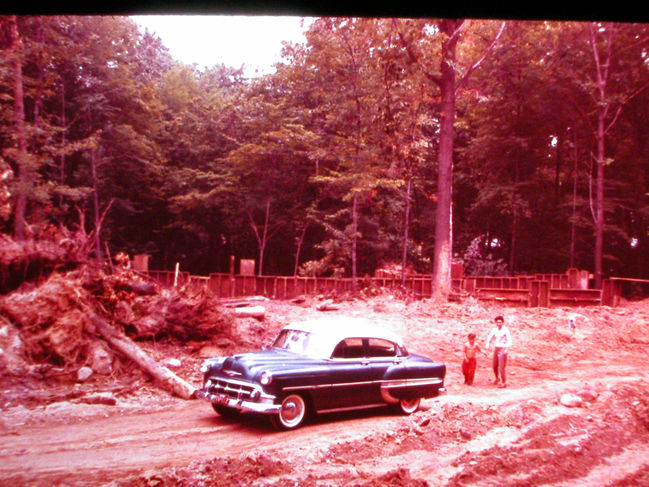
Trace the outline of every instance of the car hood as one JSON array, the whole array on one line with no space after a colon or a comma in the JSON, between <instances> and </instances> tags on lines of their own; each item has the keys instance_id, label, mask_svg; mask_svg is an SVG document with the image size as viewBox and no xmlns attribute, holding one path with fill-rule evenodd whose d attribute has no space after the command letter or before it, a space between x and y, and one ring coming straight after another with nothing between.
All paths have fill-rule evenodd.
<instances>
[{"instance_id":1,"label":"car hood","mask_svg":"<svg viewBox=\"0 0 649 487\"><path fill-rule=\"evenodd\" d=\"M271 372L313 368L325 364L324 360L307 357L285 350L273 348L273 349L236 355L227 357L221 364L221 365L210 371L216 373L221 372L227 375L251 378L259 372L264 371Z\"/></svg>"}]
</instances>

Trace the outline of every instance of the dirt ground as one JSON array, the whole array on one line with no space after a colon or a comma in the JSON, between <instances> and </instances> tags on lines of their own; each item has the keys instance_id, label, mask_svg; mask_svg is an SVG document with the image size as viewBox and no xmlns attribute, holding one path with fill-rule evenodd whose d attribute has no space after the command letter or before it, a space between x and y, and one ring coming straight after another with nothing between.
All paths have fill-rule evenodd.
<instances>
[{"instance_id":1,"label":"dirt ground","mask_svg":"<svg viewBox=\"0 0 649 487\"><path fill-rule=\"evenodd\" d=\"M437 306L427 300L407 300L382 293L372 298L335 303L340 308L327 314L361 315L403 335L409 349L447 363L447 394L423 401L420 411L406 417L381 410L322 416L293 432L274 432L263 419L246 416L234 421L217 416L206 402L174 398L138 375L95 376L80 384L63 377L45 382L34 378L4 378L0 384L0 485L137 486L355 486L605 486L649 485L649 404L647 370L649 335L649 300L623 304L616 308L513 308L471 299ZM243 344L215 343L209 347L166 341L141 345L158 360L179 359L176 374L199 387L202 355L253 350L269 343L284 323L321 314L312 298L300 303L265 301L266 319L238 319L236 325ZM460 368L462 343L471 330L483 344L495 315L503 314L514 338L508 364L509 386L502 390L491 384L490 358L479 356L475 385L464 386ZM582 402L579 406L564 406L559 399L571 392ZM576 316L577 326L573 333L568 326L569 316Z\"/></svg>"}]
</instances>

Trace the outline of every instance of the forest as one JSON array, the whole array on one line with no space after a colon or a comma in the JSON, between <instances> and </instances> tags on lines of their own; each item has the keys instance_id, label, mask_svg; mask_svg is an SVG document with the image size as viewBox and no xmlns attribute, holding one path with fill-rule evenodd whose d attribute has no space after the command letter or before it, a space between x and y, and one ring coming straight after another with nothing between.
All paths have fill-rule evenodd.
<instances>
[{"instance_id":1,"label":"forest","mask_svg":"<svg viewBox=\"0 0 649 487\"><path fill-rule=\"evenodd\" d=\"M246 79L241 67L218 65L203 69L174 60L161 40L125 16L0 16L0 233L17 241L85 236L96 259L119 253L151 255L151 269L180 269L199 275L229 271L230 257L255 259L259 275L343 276L360 279L385 266L436 276L441 285L447 282L451 261L463 262L467 275L503 275L588 269L599 284L605 276L649 278L649 24L629 23L477 19L319 18L308 27L305 44L285 43L282 60L271 74Z\"/></svg>"}]
</instances>

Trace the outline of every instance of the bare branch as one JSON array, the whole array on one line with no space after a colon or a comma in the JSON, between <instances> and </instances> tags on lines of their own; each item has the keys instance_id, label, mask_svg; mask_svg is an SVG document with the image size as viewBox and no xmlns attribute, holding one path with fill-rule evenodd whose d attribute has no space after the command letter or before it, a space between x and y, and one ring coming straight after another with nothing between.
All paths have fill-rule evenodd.
<instances>
[{"instance_id":1,"label":"bare branch","mask_svg":"<svg viewBox=\"0 0 649 487\"><path fill-rule=\"evenodd\" d=\"M617 110L615 115L612 120L606 128L604 133L607 133L615 124L624 106L632 99L643 91L649 87L649 82L647 82L630 95L623 101L622 101Z\"/></svg>"},{"instance_id":2,"label":"bare branch","mask_svg":"<svg viewBox=\"0 0 649 487\"><path fill-rule=\"evenodd\" d=\"M503 21L500 27L498 32L489 47L485 50L483 54L467 71L461 80L457 84L456 88L456 92L460 90L466 83L471 74L480 66L495 47L498 41L502 35L506 26L506 22ZM460 30L459 28L456 32Z\"/></svg>"}]
</instances>

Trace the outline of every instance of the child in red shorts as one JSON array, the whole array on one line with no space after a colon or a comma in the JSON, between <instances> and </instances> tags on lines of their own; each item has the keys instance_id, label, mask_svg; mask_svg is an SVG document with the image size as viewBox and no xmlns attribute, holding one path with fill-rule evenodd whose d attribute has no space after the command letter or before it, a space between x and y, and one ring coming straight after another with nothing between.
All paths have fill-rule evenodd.
<instances>
[{"instance_id":1,"label":"child in red shorts","mask_svg":"<svg viewBox=\"0 0 649 487\"><path fill-rule=\"evenodd\" d=\"M473 332L468 335L468 341L464 346L464 359L462 363L462 370L464 377L464 383L472 386L474 378L477 364L476 353L478 352L483 353L486 357L486 354L475 341L476 336Z\"/></svg>"}]
</instances>

